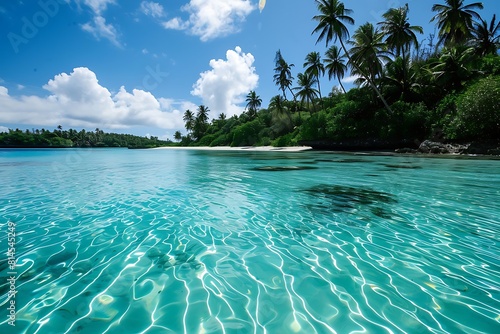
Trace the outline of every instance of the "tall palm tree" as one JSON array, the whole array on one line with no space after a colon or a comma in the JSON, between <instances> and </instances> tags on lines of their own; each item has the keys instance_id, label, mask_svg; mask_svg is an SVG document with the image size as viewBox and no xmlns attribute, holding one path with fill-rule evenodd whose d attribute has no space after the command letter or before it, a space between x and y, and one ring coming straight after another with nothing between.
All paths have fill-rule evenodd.
<instances>
[{"instance_id":1,"label":"tall palm tree","mask_svg":"<svg viewBox=\"0 0 500 334\"><path fill-rule=\"evenodd\" d=\"M246 106L248 113L251 118L255 117L257 113L257 109L261 106L262 102L262 99L257 95L255 91L251 91L247 94L246 99L247 104Z\"/></svg>"},{"instance_id":2,"label":"tall palm tree","mask_svg":"<svg viewBox=\"0 0 500 334\"><path fill-rule=\"evenodd\" d=\"M496 15L494 14L491 21L489 25L483 18L478 22L474 22L472 34L473 36L472 41L472 45L476 48L476 53L482 56L489 54L496 55L500 46L500 21L496 23Z\"/></svg>"},{"instance_id":3,"label":"tall palm tree","mask_svg":"<svg viewBox=\"0 0 500 334\"><path fill-rule=\"evenodd\" d=\"M307 73L299 73L297 77L299 86L294 89L297 90L297 95L300 99L302 104L304 101L311 104L315 111L314 103L314 99L318 97L318 90L312 86L316 85L316 78L312 74L305 72Z\"/></svg>"},{"instance_id":4,"label":"tall palm tree","mask_svg":"<svg viewBox=\"0 0 500 334\"><path fill-rule=\"evenodd\" d=\"M295 101L295 95L291 89L291 85L294 79L291 72L292 67L294 67L294 64L288 64L283 57L280 50L277 50L275 58L275 67L274 69L275 73L273 79L276 85L282 90L283 96L286 101L286 90L288 89L292 94Z\"/></svg>"},{"instance_id":5,"label":"tall palm tree","mask_svg":"<svg viewBox=\"0 0 500 334\"><path fill-rule=\"evenodd\" d=\"M409 10L408 3L404 7L392 8L382 15L385 21L378 23L385 38L385 42L390 50L395 52L396 59L392 64L391 73L393 74L397 73L400 80L399 84L402 91L401 95L405 98L408 93L408 86L409 66L410 64L408 55L413 44L418 50L418 42L416 33L423 34L423 28L420 26L414 26L410 25L408 16ZM402 59L398 59L401 55Z\"/></svg>"},{"instance_id":6,"label":"tall palm tree","mask_svg":"<svg viewBox=\"0 0 500 334\"><path fill-rule=\"evenodd\" d=\"M390 50L396 51L395 52L396 57L401 56L405 59L407 54L410 50L411 46L414 45L418 48L418 43L416 33L423 34L423 28L420 26L414 26L410 25L408 16L409 10L408 3L404 7L396 8L392 8L383 14L384 21L379 23L381 30L385 37L385 42Z\"/></svg>"},{"instance_id":7,"label":"tall palm tree","mask_svg":"<svg viewBox=\"0 0 500 334\"><path fill-rule=\"evenodd\" d=\"M319 33L316 43L326 38L326 47L328 47L329 42L333 40L335 41L338 39L349 61L356 69L358 73L367 79L367 81L383 103L386 109L392 114L392 110L376 86L364 73L361 68L357 68L356 63L352 61L348 51L343 40L349 37L349 31L343 23L354 24L354 19L348 15L352 14L352 10L345 8L344 4L337 0L315 0L320 14L313 17L313 19L319 22L317 27L313 31L312 33Z\"/></svg>"},{"instance_id":8,"label":"tall palm tree","mask_svg":"<svg viewBox=\"0 0 500 334\"><path fill-rule=\"evenodd\" d=\"M389 56L390 54L387 50L386 45L383 41L383 34L378 31L371 23L365 23L358 28L353 35L353 39L349 42L352 46L351 51L351 59L349 64L353 67L353 73L361 76L370 83L374 83L378 77L382 74L384 64L390 60Z\"/></svg>"},{"instance_id":9,"label":"tall palm tree","mask_svg":"<svg viewBox=\"0 0 500 334\"><path fill-rule=\"evenodd\" d=\"M194 124L194 134L196 139L198 140L202 138L205 134L208 126L208 118L209 108L203 105L200 105L197 110L196 119L195 117Z\"/></svg>"},{"instance_id":10,"label":"tall palm tree","mask_svg":"<svg viewBox=\"0 0 500 334\"><path fill-rule=\"evenodd\" d=\"M319 97L322 102L321 88L320 85L320 76L323 76L325 73L325 67L321 60L321 56L319 52L310 52L306 57L303 66L305 69L305 73L309 74L315 78L318 88Z\"/></svg>"},{"instance_id":11,"label":"tall palm tree","mask_svg":"<svg viewBox=\"0 0 500 334\"><path fill-rule=\"evenodd\" d=\"M183 116L183 119L185 123L185 127L188 132L191 132L194 128L195 120L195 116L193 112L188 109L189 110L186 110Z\"/></svg>"},{"instance_id":12,"label":"tall palm tree","mask_svg":"<svg viewBox=\"0 0 500 334\"><path fill-rule=\"evenodd\" d=\"M346 92L341 80L345 75L346 70L347 72L347 67L344 61L344 55L340 55L340 50L337 46L333 45L326 51L325 56L326 57L324 61L326 63L325 68L328 74L330 80L333 78L337 78L342 89L345 94Z\"/></svg>"},{"instance_id":13,"label":"tall palm tree","mask_svg":"<svg viewBox=\"0 0 500 334\"><path fill-rule=\"evenodd\" d=\"M431 22L436 20L439 31L439 42L447 46L459 44L463 44L472 36L471 32L473 28L473 19L477 19L480 20L480 16L474 9L483 9L483 4L480 2L476 2L468 5L464 5L464 0L444 0L445 4L433 4L432 11L437 13L431 20Z\"/></svg>"}]
</instances>

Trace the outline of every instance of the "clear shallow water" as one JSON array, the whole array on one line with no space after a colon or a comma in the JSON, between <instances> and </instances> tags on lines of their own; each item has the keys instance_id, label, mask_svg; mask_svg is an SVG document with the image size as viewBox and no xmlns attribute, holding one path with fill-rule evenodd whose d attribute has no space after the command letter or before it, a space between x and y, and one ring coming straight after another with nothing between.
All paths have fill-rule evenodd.
<instances>
[{"instance_id":1,"label":"clear shallow water","mask_svg":"<svg viewBox=\"0 0 500 334\"><path fill-rule=\"evenodd\" d=\"M227 152L104 149L100 150L0 150L0 246L4 255L7 248L7 222L15 222L17 235L16 328L7 325L7 256L0 260L0 333L403 333L498 333L500 328L500 204L500 161L351 155L336 155L331 153Z\"/></svg>"}]
</instances>

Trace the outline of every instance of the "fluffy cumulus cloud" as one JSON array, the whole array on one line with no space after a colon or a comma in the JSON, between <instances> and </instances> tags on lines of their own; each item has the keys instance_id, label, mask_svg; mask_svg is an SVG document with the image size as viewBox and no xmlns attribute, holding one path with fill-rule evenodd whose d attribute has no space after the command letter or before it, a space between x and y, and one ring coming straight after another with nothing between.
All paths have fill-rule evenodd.
<instances>
[{"instance_id":1,"label":"fluffy cumulus cloud","mask_svg":"<svg viewBox=\"0 0 500 334\"><path fill-rule=\"evenodd\" d=\"M142 1L140 7L141 12L146 15L151 16L154 18L159 18L164 16L165 15L163 6L161 4L150 1Z\"/></svg>"},{"instance_id":2,"label":"fluffy cumulus cloud","mask_svg":"<svg viewBox=\"0 0 500 334\"><path fill-rule=\"evenodd\" d=\"M257 87L259 78L253 66L254 58L252 54L248 53L243 53L240 47L236 47L235 50L228 50L226 53L226 60L220 59L218 60L212 59L209 64L212 69L201 73L200 77L193 86L192 95L201 97L203 103L211 109L212 117L215 117L222 112L229 116L242 113L243 108L237 105L243 102L246 95Z\"/></svg>"},{"instance_id":3,"label":"fluffy cumulus cloud","mask_svg":"<svg viewBox=\"0 0 500 334\"><path fill-rule=\"evenodd\" d=\"M54 126L60 124L64 126L81 127L96 127L112 129L123 128L134 126L149 126L166 129L178 129L183 127L182 111L176 108L178 106L183 107L182 102L171 101L167 104L162 99L158 99L149 92L143 90L133 89L130 93L122 86L117 93L111 93L107 88L100 85L94 72L85 67L76 68L69 74L64 73L57 75L42 87L51 93L48 97L28 96L16 97L9 95L7 88L0 86L0 104L3 108L0 118L0 123L25 124L40 126Z\"/></svg>"},{"instance_id":4,"label":"fluffy cumulus cloud","mask_svg":"<svg viewBox=\"0 0 500 334\"><path fill-rule=\"evenodd\" d=\"M239 30L239 26L255 8L250 0L191 0L189 3L182 7L182 11L187 12L189 16L187 20L177 17L173 18L163 24L166 29L188 30L192 34L200 37L201 41L205 41L237 32Z\"/></svg>"}]
</instances>

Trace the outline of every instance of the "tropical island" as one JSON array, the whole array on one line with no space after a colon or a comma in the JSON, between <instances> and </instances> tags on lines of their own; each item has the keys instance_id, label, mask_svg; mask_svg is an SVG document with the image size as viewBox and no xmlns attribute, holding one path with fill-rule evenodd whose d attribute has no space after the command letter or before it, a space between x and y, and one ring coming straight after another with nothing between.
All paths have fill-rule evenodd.
<instances>
[{"instance_id":1,"label":"tropical island","mask_svg":"<svg viewBox=\"0 0 500 334\"><path fill-rule=\"evenodd\" d=\"M267 108L262 108L262 100L255 91L250 91L246 97L246 109L241 115L228 117L222 112L217 119L209 120L209 107L201 104L196 111L186 110L183 115L186 133L176 132L173 141L119 134L108 134L98 129L89 132L73 130L63 131L61 127L51 132L46 130L13 130L0 134L0 147L114 147L147 148L166 146L284 146L308 145L314 148L344 150L398 149L402 152L413 152L426 140L457 146L457 153L498 154L500 145L500 25L495 15L490 19L482 18L478 12L484 5L479 2L467 4L462 0L445 0L443 4L436 4L431 8L435 14L430 20L436 24L436 34L430 34L421 43L418 36L424 34L422 27L409 22L409 5L389 9L378 24L366 23L359 25L351 36L347 28L355 23L351 10L338 0L316 0L318 12L312 19L318 23L312 34L318 43L325 42L328 51L323 55L314 51L305 55L302 71L294 77L292 71L295 65L287 62L281 50L276 51L273 79L280 93L272 98ZM323 93L319 78L326 75L331 80L338 80L339 86L334 85L330 92ZM356 87L346 90L340 81L349 72L356 77ZM447 153L444 146L428 152Z\"/></svg>"}]
</instances>

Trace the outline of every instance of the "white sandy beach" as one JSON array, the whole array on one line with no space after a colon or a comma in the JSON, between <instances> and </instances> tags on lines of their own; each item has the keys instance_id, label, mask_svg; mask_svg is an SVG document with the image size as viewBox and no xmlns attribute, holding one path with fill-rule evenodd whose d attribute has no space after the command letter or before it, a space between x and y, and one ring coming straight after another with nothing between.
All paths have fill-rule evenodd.
<instances>
[{"instance_id":1,"label":"white sandy beach","mask_svg":"<svg viewBox=\"0 0 500 334\"><path fill-rule=\"evenodd\" d=\"M311 150L313 147L305 146L282 147L264 146L259 146L255 147L253 146L235 147L225 146L221 146L211 147L203 146L201 147L162 147L154 148L152 149L165 150L163 149L172 150L202 150L225 151L259 151L263 152L270 151L275 152L273 151L286 152L298 152L302 151Z\"/></svg>"}]
</instances>

